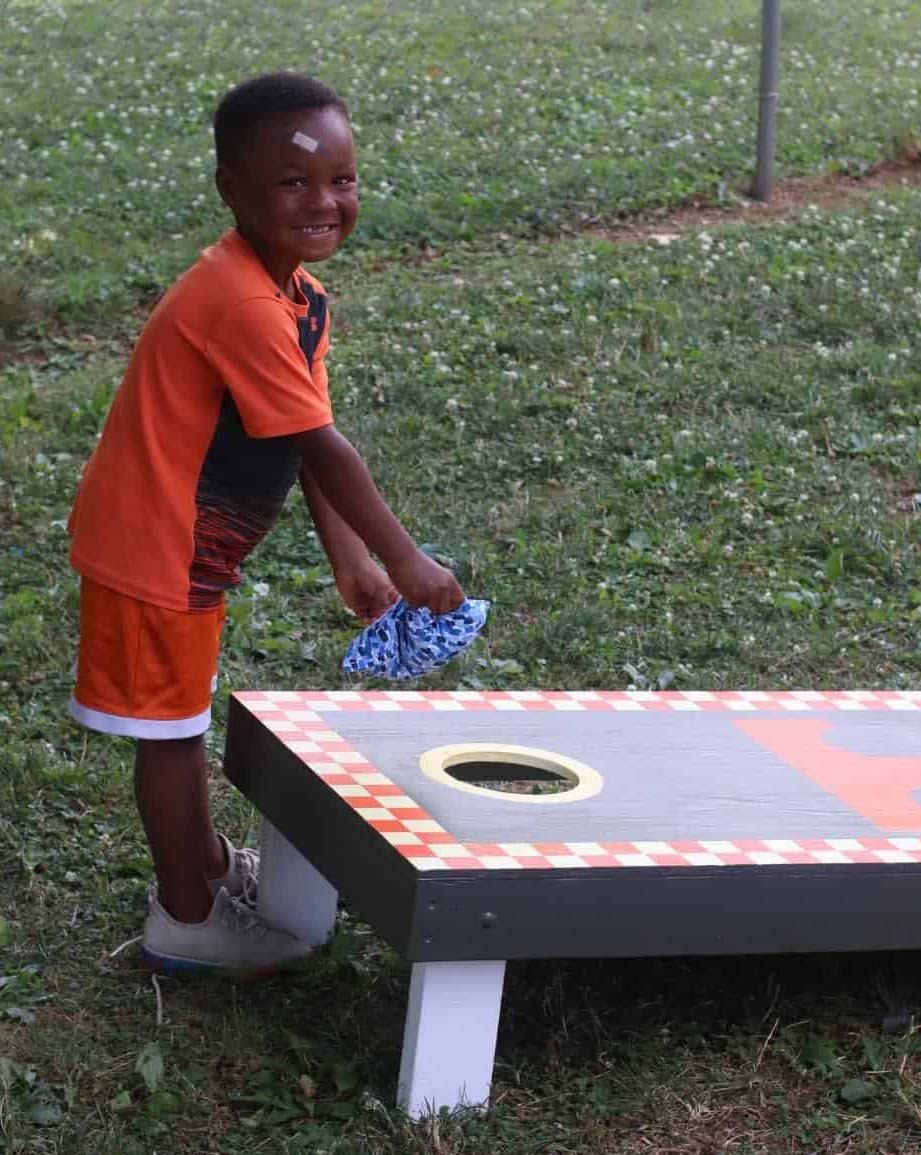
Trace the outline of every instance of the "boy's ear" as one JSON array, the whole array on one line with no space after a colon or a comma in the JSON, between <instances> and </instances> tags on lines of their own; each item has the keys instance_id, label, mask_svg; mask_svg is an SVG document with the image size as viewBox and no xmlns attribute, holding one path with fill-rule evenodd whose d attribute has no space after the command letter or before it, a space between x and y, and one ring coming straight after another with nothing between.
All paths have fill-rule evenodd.
<instances>
[{"instance_id":1,"label":"boy's ear","mask_svg":"<svg viewBox=\"0 0 921 1155\"><path fill-rule=\"evenodd\" d=\"M215 171L215 184L222 201L233 211L236 199L234 174L226 164L219 163Z\"/></svg>"}]
</instances>

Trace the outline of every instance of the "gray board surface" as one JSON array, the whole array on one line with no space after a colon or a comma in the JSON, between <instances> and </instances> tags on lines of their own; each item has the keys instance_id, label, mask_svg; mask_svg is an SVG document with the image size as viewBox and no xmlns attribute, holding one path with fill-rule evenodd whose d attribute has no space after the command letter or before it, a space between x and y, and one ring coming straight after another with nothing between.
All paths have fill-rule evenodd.
<instances>
[{"instance_id":1,"label":"gray board surface","mask_svg":"<svg viewBox=\"0 0 921 1155\"><path fill-rule=\"evenodd\" d=\"M345 711L327 715L328 723L457 838L466 842L553 842L860 837L881 833L872 822L754 741L735 724L739 717L727 712L684 714L638 713L477 713L392 715ZM474 795L426 778L419 768L419 756L431 747L460 742L494 742L537 747L570 756L596 769L605 780L601 794L583 801L532 805L498 794ZM868 713L831 716L828 739L833 745L871 755L917 755L921 750L921 715ZM760 711L758 717L790 721L790 714Z\"/></svg>"}]
</instances>

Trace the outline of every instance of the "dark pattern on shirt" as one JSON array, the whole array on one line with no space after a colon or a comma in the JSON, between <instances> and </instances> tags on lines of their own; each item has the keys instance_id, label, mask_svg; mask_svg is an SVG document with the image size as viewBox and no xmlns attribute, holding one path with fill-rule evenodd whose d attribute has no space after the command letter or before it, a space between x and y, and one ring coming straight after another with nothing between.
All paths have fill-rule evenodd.
<instances>
[{"instance_id":1,"label":"dark pattern on shirt","mask_svg":"<svg viewBox=\"0 0 921 1155\"><path fill-rule=\"evenodd\" d=\"M219 606L223 591L241 582L241 564L271 529L300 470L300 456L296 443L297 435L253 439L246 433L237 407L228 389L224 395L214 434L203 463L196 492L196 519L194 529L194 556L190 568L189 611L202 612ZM310 305L310 315L298 319L299 343L310 368L326 322L326 299L305 282L299 284Z\"/></svg>"}]
</instances>

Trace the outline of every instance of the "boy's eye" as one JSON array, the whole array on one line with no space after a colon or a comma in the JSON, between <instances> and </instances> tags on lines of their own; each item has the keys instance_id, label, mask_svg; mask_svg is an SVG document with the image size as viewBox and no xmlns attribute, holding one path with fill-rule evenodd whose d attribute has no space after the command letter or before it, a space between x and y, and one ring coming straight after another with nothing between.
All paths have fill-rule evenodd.
<instances>
[{"instance_id":1,"label":"boy's eye","mask_svg":"<svg viewBox=\"0 0 921 1155\"><path fill-rule=\"evenodd\" d=\"M334 184L341 186L346 186L354 184L356 182L356 178L352 175L347 176L339 176L334 179Z\"/></svg>"}]
</instances>

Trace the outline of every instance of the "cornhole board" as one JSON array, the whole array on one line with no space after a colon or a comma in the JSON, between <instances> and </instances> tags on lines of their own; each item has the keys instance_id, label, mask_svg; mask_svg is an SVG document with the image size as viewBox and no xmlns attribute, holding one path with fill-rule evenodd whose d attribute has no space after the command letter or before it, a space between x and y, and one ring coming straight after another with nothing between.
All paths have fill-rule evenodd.
<instances>
[{"instance_id":1,"label":"cornhole board","mask_svg":"<svg viewBox=\"0 0 921 1155\"><path fill-rule=\"evenodd\" d=\"M332 931L338 896L413 964L397 1099L410 1114L488 1101L506 960L524 958L649 956L906 949L921 949L921 692L285 692L238 692L230 706L224 771L264 816L259 902L265 915L310 942L322 943ZM553 753L581 772L577 789L539 799L458 785L443 770L466 744L475 750L509 746Z\"/></svg>"}]
</instances>

